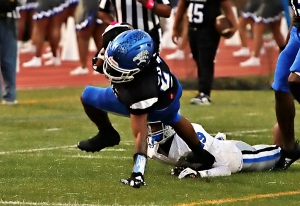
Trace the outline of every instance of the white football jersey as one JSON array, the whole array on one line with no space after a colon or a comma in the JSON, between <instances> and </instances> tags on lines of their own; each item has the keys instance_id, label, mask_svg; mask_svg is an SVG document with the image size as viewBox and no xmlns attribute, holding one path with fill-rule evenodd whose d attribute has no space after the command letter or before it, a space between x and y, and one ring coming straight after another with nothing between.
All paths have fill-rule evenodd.
<instances>
[{"instance_id":1,"label":"white football jersey","mask_svg":"<svg viewBox=\"0 0 300 206\"><path fill-rule=\"evenodd\" d=\"M219 140L213 137L205 131L201 125L192 123L194 129L204 149L211 153L216 159L212 169L204 171L207 176L224 176L231 175L231 173L235 173L240 171L242 167L243 163L243 159L241 151L234 142L228 141ZM175 135L171 145L168 156L163 155L157 152L160 144L148 145L148 156L161 162L175 166L179 158L187 152L191 151L184 141L176 134Z\"/></svg>"}]
</instances>

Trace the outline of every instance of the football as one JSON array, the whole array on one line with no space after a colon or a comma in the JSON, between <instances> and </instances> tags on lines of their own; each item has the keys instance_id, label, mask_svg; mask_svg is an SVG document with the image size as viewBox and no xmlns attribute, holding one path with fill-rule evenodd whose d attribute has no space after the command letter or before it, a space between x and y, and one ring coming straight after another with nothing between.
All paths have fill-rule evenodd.
<instances>
[{"instance_id":1,"label":"football","mask_svg":"<svg viewBox=\"0 0 300 206\"><path fill-rule=\"evenodd\" d=\"M216 18L216 20L215 25L216 29L222 37L227 38L227 39L233 36L234 34L234 32L232 32L231 28L233 28L233 26L229 19L224 15L221 15Z\"/></svg>"}]
</instances>

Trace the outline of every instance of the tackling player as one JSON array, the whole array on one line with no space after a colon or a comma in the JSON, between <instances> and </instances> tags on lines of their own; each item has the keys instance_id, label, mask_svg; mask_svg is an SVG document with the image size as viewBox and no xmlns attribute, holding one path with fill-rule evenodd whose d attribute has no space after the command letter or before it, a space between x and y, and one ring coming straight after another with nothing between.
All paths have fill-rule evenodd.
<instances>
[{"instance_id":1,"label":"tackling player","mask_svg":"<svg viewBox=\"0 0 300 206\"><path fill-rule=\"evenodd\" d=\"M131 29L128 25L115 24L108 27L103 35L103 44L104 48L99 51L95 60L94 69L105 75L109 80L111 86L106 88L90 86L86 87L81 96L81 101L84 109L87 115L96 125L99 131L94 137L78 142L78 148L87 152L95 152L110 146L118 145L120 140L120 135L114 128L111 123L108 116L108 112L119 115L130 117L131 127L134 138L134 164L131 176L130 178L121 180L122 183L127 184L135 188L145 185L144 179L147 157L147 136L148 132L147 121L160 121L165 123L171 125L191 149L194 155L188 162L199 163L209 168L216 159L210 153L203 149L195 133L191 123L185 118L179 114L180 100L182 93L182 88L178 80L170 71L167 65L154 51L154 43L149 34L144 31Z\"/></svg>"}]
</instances>

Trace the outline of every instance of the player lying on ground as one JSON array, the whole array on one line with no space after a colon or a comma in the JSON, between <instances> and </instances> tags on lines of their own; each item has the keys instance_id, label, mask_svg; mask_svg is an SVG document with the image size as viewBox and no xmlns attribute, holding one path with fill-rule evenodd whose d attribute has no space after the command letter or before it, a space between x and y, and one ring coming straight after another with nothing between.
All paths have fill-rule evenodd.
<instances>
[{"instance_id":1,"label":"player lying on ground","mask_svg":"<svg viewBox=\"0 0 300 206\"><path fill-rule=\"evenodd\" d=\"M188 176L194 177L196 176L205 177L228 176L234 173L237 173L241 171L263 171L272 169L278 161L280 157L280 147L273 145L256 145L252 146L242 141L230 140L226 140L226 135L222 133L218 133L215 138L206 132L202 126L198 124L192 123L195 131L204 149L211 153L215 158L216 160L210 169L202 170L201 165L199 164L191 164L185 161L185 157L191 151L188 147L170 126L165 125L159 122L149 123L148 150L148 156L153 159L176 167L172 169L171 173L181 178Z\"/></svg>"}]
</instances>

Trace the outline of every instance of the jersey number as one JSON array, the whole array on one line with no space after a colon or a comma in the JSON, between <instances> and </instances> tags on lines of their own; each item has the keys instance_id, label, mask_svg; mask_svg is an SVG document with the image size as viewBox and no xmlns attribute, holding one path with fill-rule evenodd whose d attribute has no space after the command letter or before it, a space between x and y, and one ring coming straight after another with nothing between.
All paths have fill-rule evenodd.
<instances>
[{"instance_id":1,"label":"jersey number","mask_svg":"<svg viewBox=\"0 0 300 206\"><path fill-rule=\"evenodd\" d=\"M206 138L204 134L200 132L195 133L197 134L198 138L201 143L201 146L203 147L206 145L204 145L206 142Z\"/></svg>"},{"instance_id":2,"label":"jersey number","mask_svg":"<svg viewBox=\"0 0 300 206\"><path fill-rule=\"evenodd\" d=\"M190 23L202 23L203 21L203 14L202 10L204 7L204 5L202 4L197 3L197 4L190 3L188 8L187 13L189 20Z\"/></svg>"},{"instance_id":3,"label":"jersey number","mask_svg":"<svg viewBox=\"0 0 300 206\"><path fill-rule=\"evenodd\" d=\"M159 69L161 68L158 68L159 80L160 85L161 83L160 88L161 91L165 91L167 90L172 86L171 83L171 78L169 73L164 72Z\"/></svg>"}]
</instances>

